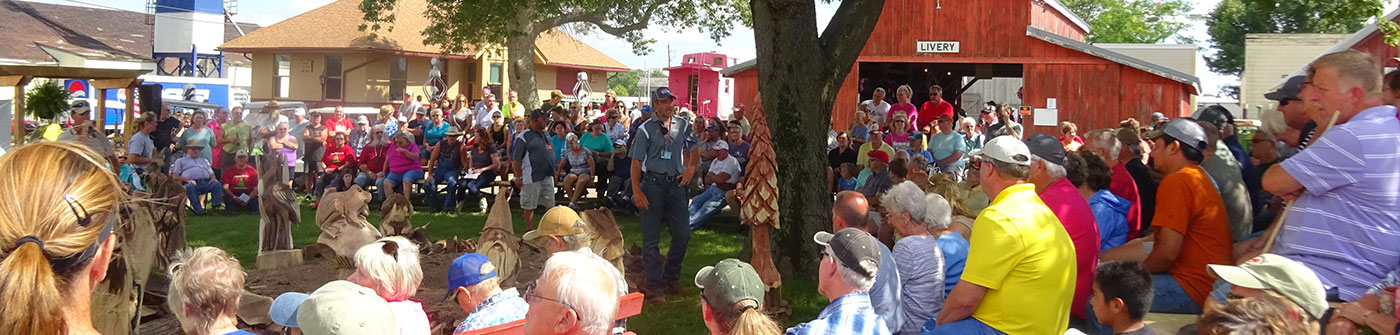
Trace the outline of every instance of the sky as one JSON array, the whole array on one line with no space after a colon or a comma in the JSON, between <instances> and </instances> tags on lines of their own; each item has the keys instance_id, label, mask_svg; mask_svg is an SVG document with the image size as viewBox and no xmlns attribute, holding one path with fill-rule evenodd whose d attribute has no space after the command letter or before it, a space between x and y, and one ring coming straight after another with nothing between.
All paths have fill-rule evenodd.
<instances>
[{"instance_id":1,"label":"sky","mask_svg":"<svg viewBox=\"0 0 1400 335\"><path fill-rule=\"evenodd\" d=\"M634 54L630 43L623 40L600 32L578 36L584 42L628 66L637 69L661 68L677 64L683 54L714 51L724 54L741 62L754 58L756 52L751 28L736 24L730 36L719 41L714 40L697 30L677 31L651 26L646 34L657 41L651 45L652 52L645 55ZM331 0L239 0L236 21L255 23L266 26L331 2ZM1198 59L1196 75L1200 78L1202 94L1215 95L1221 85L1239 85L1238 77L1221 75L1210 72L1202 59ZM144 12L146 0L34 0L42 2L115 8ZM1202 54L1208 54L1209 38L1204 20L1192 20L1182 17L1177 20L1188 21L1189 26L1181 34L1194 38ZM823 29L837 8L839 2L827 3L818 2L816 9L819 30ZM1191 14L1207 15L1221 0L1196 0Z\"/></svg>"}]
</instances>

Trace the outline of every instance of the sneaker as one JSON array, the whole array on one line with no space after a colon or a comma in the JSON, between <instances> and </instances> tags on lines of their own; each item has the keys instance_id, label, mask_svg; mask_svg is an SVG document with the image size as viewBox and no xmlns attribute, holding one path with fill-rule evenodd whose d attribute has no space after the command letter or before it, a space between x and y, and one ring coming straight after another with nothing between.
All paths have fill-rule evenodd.
<instances>
[{"instance_id":1,"label":"sneaker","mask_svg":"<svg viewBox=\"0 0 1400 335\"><path fill-rule=\"evenodd\" d=\"M480 212L484 213L488 211L488 203L484 196L479 198L479 208Z\"/></svg>"}]
</instances>

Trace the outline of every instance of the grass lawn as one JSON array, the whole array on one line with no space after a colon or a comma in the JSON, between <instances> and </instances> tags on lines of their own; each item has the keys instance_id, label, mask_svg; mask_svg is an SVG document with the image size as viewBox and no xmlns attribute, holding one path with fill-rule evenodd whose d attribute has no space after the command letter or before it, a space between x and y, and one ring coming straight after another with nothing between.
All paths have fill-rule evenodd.
<instances>
[{"instance_id":1,"label":"grass lawn","mask_svg":"<svg viewBox=\"0 0 1400 335\"><path fill-rule=\"evenodd\" d=\"M699 291L692 283L695 273L702 267L714 264L723 259L737 257L744 247L746 230L741 227L719 224L717 228L698 231L693 234L680 281L687 290L681 297L671 296L666 304L644 306L642 314L628 320L629 329L639 334L701 334L707 332L701 318ZM258 217L254 215L226 216L190 216L187 228L187 239L190 247L213 246L221 248L229 252L249 268L255 265L257 250ZM797 278L783 278L783 292L793 310L792 316L779 322L787 327L813 319L828 302L817 292L815 278L801 277ZM486 216L476 214L429 214L420 212L413 215L415 227L430 223L430 240L441 240L455 236L461 238L475 238L481 232ZM315 211L304 205L302 211L303 224L292 228L294 245L298 247L315 242L320 232L314 222ZM618 223L629 249L641 243L638 217L617 215ZM524 234L525 229L521 212L517 210L513 214L516 232ZM371 210L369 221L377 224L380 220L377 211ZM715 220L733 220L733 215L720 215ZM662 250L667 247L668 237L663 233Z\"/></svg>"}]
</instances>

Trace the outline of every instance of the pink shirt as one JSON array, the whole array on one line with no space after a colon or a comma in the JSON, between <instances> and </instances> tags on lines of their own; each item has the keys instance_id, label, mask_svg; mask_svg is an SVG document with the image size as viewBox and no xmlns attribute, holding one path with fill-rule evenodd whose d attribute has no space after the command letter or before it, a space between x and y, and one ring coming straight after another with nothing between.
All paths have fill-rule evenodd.
<instances>
[{"instance_id":1,"label":"pink shirt","mask_svg":"<svg viewBox=\"0 0 1400 335\"><path fill-rule=\"evenodd\" d=\"M1124 164L1118 164L1113 167L1111 176L1112 178L1109 190L1110 192L1131 202L1127 216L1127 222L1129 230L1128 235L1129 240L1134 239L1138 237L1141 217L1141 201L1136 183Z\"/></svg>"},{"instance_id":2,"label":"pink shirt","mask_svg":"<svg viewBox=\"0 0 1400 335\"><path fill-rule=\"evenodd\" d=\"M394 316L395 322L399 330L400 335L427 335L431 333L428 319L424 310L419 302L408 300L403 301L389 302L388 304Z\"/></svg>"},{"instance_id":3,"label":"pink shirt","mask_svg":"<svg viewBox=\"0 0 1400 335\"><path fill-rule=\"evenodd\" d=\"M1088 297L1092 294L1092 283L1098 259L1100 239L1096 220L1088 203L1067 178L1051 185L1039 194L1041 199L1055 214L1065 228L1075 247L1078 272L1076 278L1076 284L1071 313L1075 317L1083 318Z\"/></svg>"},{"instance_id":4,"label":"pink shirt","mask_svg":"<svg viewBox=\"0 0 1400 335\"><path fill-rule=\"evenodd\" d=\"M911 103L895 103L890 109L887 115L886 122L893 119L894 115L897 113L902 113L908 116L909 124L909 131L912 132L917 130L916 126L919 116L916 107Z\"/></svg>"},{"instance_id":5,"label":"pink shirt","mask_svg":"<svg viewBox=\"0 0 1400 335\"><path fill-rule=\"evenodd\" d=\"M412 159L397 151L398 147L396 143L391 142L388 146L385 157L389 173L402 173L413 170L417 170L421 171L421 166L418 160ZM413 153L421 153L418 147L415 143L410 143L406 150Z\"/></svg>"}]
</instances>

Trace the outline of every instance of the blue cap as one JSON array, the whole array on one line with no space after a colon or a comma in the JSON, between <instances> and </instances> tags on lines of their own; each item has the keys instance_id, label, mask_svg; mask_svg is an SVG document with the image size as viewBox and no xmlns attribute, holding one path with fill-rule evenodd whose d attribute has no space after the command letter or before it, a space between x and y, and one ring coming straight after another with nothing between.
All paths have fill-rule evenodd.
<instances>
[{"instance_id":1,"label":"blue cap","mask_svg":"<svg viewBox=\"0 0 1400 335\"><path fill-rule=\"evenodd\" d=\"M656 101L666 99L674 99L675 97L672 92L668 87L659 87L652 93L651 98L652 101Z\"/></svg>"},{"instance_id":2,"label":"blue cap","mask_svg":"<svg viewBox=\"0 0 1400 335\"><path fill-rule=\"evenodd\" d=\"M274 300L269 310L269 315L272 321L277 324L286 327L299 327L297 320L297 316L298 308L308 296L308 294L296 292L288 292L280 295Z\"/></svg>"},{"instance_id":3,"label":"blue cap","mask_svg":"<svg viewBox=\"0 0 1400 335\"><path fill-rule=\"evenodd\" d=\"M653 107L650 105L645 105L640 110L642 114L651 114L653 111Z\"/></svg>"},{"instance_id":4,"label":"blue cap","mask_svg":"<svg viewBox=\"0 0 1400 335\"><path fill-rule=\"evenodd\" d=\"M466 253L454 260L448 270L448 288L446 293L443 298L444 301L454 293L458 287L468 287L497 276L497 272L494 269L484 274L481 273L481 268L486 264L492 262L487 256L477 253Z\"/></svg>"}]
</instances>

